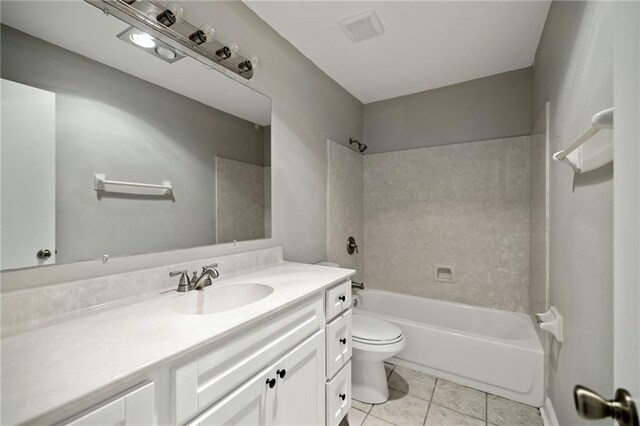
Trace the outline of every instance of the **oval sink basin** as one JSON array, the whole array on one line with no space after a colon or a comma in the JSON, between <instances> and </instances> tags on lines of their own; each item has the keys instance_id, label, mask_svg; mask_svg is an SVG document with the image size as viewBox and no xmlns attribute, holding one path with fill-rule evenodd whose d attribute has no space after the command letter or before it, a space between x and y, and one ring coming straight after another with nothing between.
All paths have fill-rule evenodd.
<instances>
[{"instance_id":1,"label":"oval sink basin","mask_svg":"<svg viewBox=\"0 0 640 426\"><path fill-rule=\"evenodd\" d=\"M252 283L240 283L238 284L214 285L207 287L203 290L192 291L185 295L175 302L173 310L179 313L191 315L203 315L214 314L243 307L256 302L265 298L273 292L273 288L267 285Z\"/></svg>"}]
</instances>

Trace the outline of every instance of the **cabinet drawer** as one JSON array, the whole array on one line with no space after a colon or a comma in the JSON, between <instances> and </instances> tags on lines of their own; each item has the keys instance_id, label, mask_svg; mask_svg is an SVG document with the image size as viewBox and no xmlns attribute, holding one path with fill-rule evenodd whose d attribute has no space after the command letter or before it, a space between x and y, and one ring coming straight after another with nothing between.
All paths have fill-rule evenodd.
<instances>
[{"instance_id":1,"label":"cabinet drawer","mask_svg":"<svg viewBox=\"0 0 640 426\"><path fill-rule=\"evenodd\" d=\"M348 311L336 318L326 326L326 348L327 352L326 363L326 375L328 379L332 378L352 356L352 312L350 308Z\"/></svg>"},{"instance_id":2,"label":"cabinet drawer","mask_svg":"<svg viewBox=\"0 0 640 426\"><path fill-rule=\"evenodd\" d=\"M323 302L320 297L298 308L283 314L268 322L251 330L233 337L228 341L175 368L172 373L175 388L174 399L174 424L184 424L228 394L286 352L293 346L324 327Z\"/></svg>"},{"instance_id":3,"label":"cabinet drawer","mask_svg":"<svg viewBox=\"0 0 640 426\"><path fill-rule=\"evenodd\" d=\"M103 426L114 425L122 426L145 425L154 425L155 408L154 403L155 396L153 383L148 383L117 397L111 401L96 408L93 408L70 421L61 423L64 425L71 426L90 426L99 425Z\"/></svg>"},{"instance_id":4,"label":"cabinet drawer","mask_svg":"<svg viewBox=\"0 0 640 426\"><path fill-rule=\"evenodd\" d=\"M325 315L327 320L332 319L347 309L351 307L352 302L351 285L351 281L347 281L326 290L326 298Z\"/></svg>"},{"instance_id":5,"label":"cabinet drawer","mask_svg":"<svg viewBox=\"0 0 640 426\"><path fill-rule=\"evenodd\" d=\"M351 360L345 366L326 386L326 400L327 414L326 416L327 426L337 426L343 418L348 412L351 406Z\"/></svg>"}]
</instances>

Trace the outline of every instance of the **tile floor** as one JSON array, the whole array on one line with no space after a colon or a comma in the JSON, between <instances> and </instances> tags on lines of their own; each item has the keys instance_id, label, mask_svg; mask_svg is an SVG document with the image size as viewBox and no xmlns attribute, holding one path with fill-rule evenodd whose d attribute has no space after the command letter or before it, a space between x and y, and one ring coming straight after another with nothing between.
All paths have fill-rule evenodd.
<instances>
[{"instance_id":1,"label":"tile floor","mask_svg":"<svg viewBox=\"0 0 640 426\"><path fill-rule=\"evenodd\" d=\"M403 367L386 364L387 374L390 391L390 399L382 404L372 405L353 400L351 410L340 426L411 426L415 425L436 426L541 426L542 420L538 409L460 385Z\"/></svg>"}]
</instances>

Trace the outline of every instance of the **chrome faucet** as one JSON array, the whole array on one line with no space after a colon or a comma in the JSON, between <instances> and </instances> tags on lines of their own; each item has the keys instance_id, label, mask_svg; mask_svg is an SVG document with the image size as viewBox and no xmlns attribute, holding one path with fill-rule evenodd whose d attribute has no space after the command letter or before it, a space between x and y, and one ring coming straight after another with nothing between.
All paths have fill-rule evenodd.
<instances>
[{"instance_id":1,"label":"chrome faucet","mask_svg":"<svg viewBox=\"0 0 640 426\"><path fill-rule=\"evenodd\" d=\"M197 271L193 271L193 277L189 278L187 270L174 271L170 272L168 276L172 277L180 275L180 279L177 291L180 292L185 292L206 287L212 285L212 280L218 278L220 274L217 269L218 265L216 262L215 264L209 265L202 268L202 274L198 277Z\"/></svg>"},{"instance_id":2,"label":"chrome faucet","mask_svg":"<svg viewBox=\"0 0 640 426\"><path fill-rule=\"evenodd\" d=\"M352 288L356 288L362 290L364 290L364 282L360 283L361 282L352 281L351 286Z\"/></svg>"},{"instance_id":3,"label":"chrome faucet","mask_svg":"<svg viewBox=\"0 0 640 426\"><path fill-rule=\"evenodd\" d=\"M191 280L196 290L212 285L212 280L219 277L219 273L217 269L218 265L219 264L215 263L214 264L202 267L202 272L200 277L196 277L196 273L194 270L194 279Z\"/></svg>"}]
</instances>

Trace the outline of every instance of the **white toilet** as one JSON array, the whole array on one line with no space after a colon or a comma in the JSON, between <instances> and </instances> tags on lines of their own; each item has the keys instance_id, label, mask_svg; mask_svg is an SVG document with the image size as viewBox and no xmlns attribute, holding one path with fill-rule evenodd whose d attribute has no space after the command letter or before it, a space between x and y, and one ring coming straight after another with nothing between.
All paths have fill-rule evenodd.
<instances>
[{"instance_id":1,"label":"white toilet","mask_svg":"<svg viewBox=\"0 0 640 426\"><path fill-rule=\"evenodd\" d=\"M389 393L386 374L383 361L396 355L405 348L405 339L400 328L393 324L371 317L354 313L352 319L353 352L352 361L352 394L354 399L362 402L374 404L382 403L388 400Z\"/></svg>"},{"instance_id":2,"label":"white toilet","mask_svg":"<svg viewBox=\"0 0 640 426\"><path fill-rule=\"evenodd\" d=\"M387 401L389 397L388 385L384 365L384 361L393 357L405 348L405 341L404 336L400 328L393 324L385 321L364 315L353 313L352 318L352 345L353 350L352 361L352 397L359 401L372 404L378 404ZM318 262L317 265L336 267L340 267L337 263L325 262Z\"/></svg>"}]
</instances>

